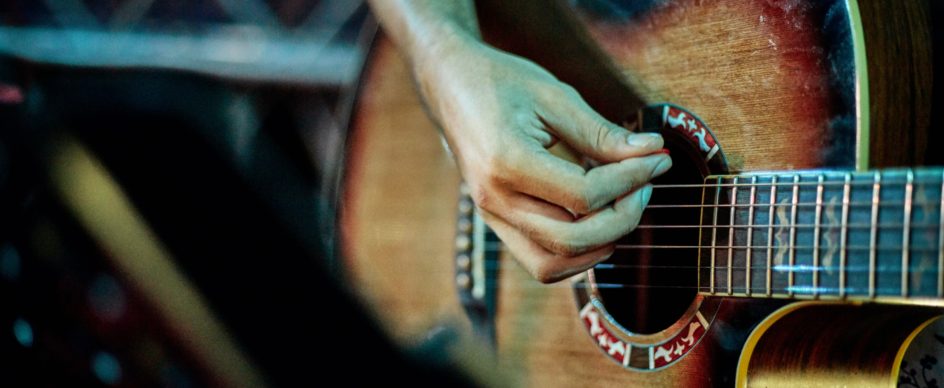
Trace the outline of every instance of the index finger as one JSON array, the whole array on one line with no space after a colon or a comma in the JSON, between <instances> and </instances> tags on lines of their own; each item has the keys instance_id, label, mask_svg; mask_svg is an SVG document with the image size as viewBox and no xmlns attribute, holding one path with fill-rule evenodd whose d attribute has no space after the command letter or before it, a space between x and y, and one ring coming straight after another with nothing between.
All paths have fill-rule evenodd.
<instances>
[{"instance_id":1,"label":"index finger","mask_svg":"<svg viewBox=\"0 0 944 388\"><path fill-rule=\"evenodd\" d=\"M519 161L509 172L512 176L507 181L512 189L544 200L568 209L578 214L587 214L613 201L618 197L645 185L654 177L665 173L672 165L671 159L668 155L660 153L642 157L627 159L617 162L600 165L587 170L578 165L555 156L542 149L530 152L526 151L530 160Z\"/></svg>"}]
</instances>

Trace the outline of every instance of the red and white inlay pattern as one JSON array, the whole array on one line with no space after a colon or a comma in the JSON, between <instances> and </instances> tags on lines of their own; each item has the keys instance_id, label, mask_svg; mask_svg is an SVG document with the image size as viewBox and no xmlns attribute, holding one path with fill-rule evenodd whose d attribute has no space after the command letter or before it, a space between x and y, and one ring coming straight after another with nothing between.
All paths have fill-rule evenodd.
<instances>
[{"instance_id":1,"label":"red and white inlay pattern","mask_svg":"<svg viewBox=\"0 0 944 388\"><path fill-rule=\"evenodd\" d=\"M629 365L629 359L631 346L613 335L609 331L601 322L602 315L592 303L588 303L581 311L580 316L590 334L597 342L601 349L615 361L625 366Z\"/></svg>"},{"instance_id":2,"label":"red and white inlay pattern","mask_svg":"<svg viewBox=\"0 0 944 388\"><path fill-rule=\"evenodd\" d=\"M654 367L659 368L668 365L682 356L691 350L705 332L705 329L698 320L694 319L687 324L687 329L682 331L670 340L660 345L657 345L654 352Z\"/></svg>"},{"instance_id":3,"label":"red and white inlay pattern","mask_svg":"<svg viewBox=\"0 0 944 388\"><path fill-rule=\"evenodd\" d=\"M582 321L597 344L610 358L624 366L629 366L633 346L612 334L603 323L604 316L592 302L587 304L581 309L580 316ZM650 353L651 357L648 364L650 368L660 368L668 365L676 361L689 352L706 332L705 323L696 317L692 317L683 330L682 330L669 340L654 346L654 351Z\"/></svg>"},{"instance_id":4,"label":"red and white inlay pattern","mask_svg":"<svg viewBox=\"0 0 944 388\"><path fill-rule=\"evenodd\" d=\"M691 114L674 106L666 105L663 108L663 125L668 128L676 130L688 136L692 141L697 143L701 151L706 155L705 160L711 159L718 151L719 147L702 122Z\"/></svg>"}]
</instances>

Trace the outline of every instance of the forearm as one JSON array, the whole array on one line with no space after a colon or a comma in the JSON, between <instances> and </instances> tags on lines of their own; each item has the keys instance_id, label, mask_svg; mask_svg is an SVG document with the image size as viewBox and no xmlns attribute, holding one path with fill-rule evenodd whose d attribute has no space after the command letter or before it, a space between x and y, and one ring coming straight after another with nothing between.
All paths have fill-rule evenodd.
<instances>
[{"instance_id":1,"label":"forearm","mask_svg":"<svg viewBox=\"0 0 944 388\"><path fill-rule=\"evenodd\" d=\"M615 241L637 224L652 191L643 185L653 177L664 173L672 163L667 156L657 152L664 144L658 135L633 134L601 117L583 100L578 92L535 63L488 46L482 42L472 0L369 0L385 29L411 63L417 83L431 113L441 126L480 212L531 274L545 282L558 280L588 268L606 258L615 248ZM552 154L547 149L559 141L602 164L590 170Z\"/></svg>"},{"instance_id":2,"label":"forearm","mask_svg":"<svg viewBox=\"0 0 944 388\"><path fill-rule=\"evenodd\" d=\"M369 0L370 5L388 34L407 56L414 66L425 67L431 62L435 62L437 58L461 45L482 41L472 0Z\"/></svg>"},{"instance_id":3,"label":"forearm","mask_svg":"<svg viewBox=\"0 0 944 388\"><path fill-rule=\"evenodd\" d=\"M457 73L461 74L467 72L463 69L469 65L464 59L451 60L456 57L467 57L471 50L485 46L482 42L473 0L369 0L370 5L387 34L396 44L409 62L420 93L427 105L434 120L442 124L453 99L445 89L455 81Z\"/></svg>"}]
</instances>

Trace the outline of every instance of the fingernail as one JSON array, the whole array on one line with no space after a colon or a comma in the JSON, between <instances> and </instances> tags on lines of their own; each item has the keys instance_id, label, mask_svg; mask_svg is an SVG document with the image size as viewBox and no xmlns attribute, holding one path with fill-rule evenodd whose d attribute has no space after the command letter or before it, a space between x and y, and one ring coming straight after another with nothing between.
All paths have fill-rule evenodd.
<instances>
[{"instance_id":1,"label":"fingernail","mask_svg":"<svg viewBox=\"0 0 944 388\"><path fill-rule=\"evenodd\" d=\"M641 195L642 207L645 208L648 204L651 197L652 191L652 185L647 185L640 189L641 190L640 195Z\"/></svg>"},{"instance_id":2,"label":"fingernail","mask_svg":"<svg viewBox=\"0 0 944 388\"><path fill-rule=\"evenodd\" d=\"M654 133L630 133L627 138L627 144L633 146L637 147L646 148L650 147L654 145L661 140L661 135Z\"/></svg>"},{"instance_id":3,"label":"fingernail","mask_svg":"<svg viewBox=\"0 0 944 388\"><path fill-rule=\"evenodd\" d=\"M664 154L660 154L656 163L658 163L653 170L653 176L658 176L663 174L669 170L672 166L672 162L671 158Z\"/></svg>"}]
</instances>

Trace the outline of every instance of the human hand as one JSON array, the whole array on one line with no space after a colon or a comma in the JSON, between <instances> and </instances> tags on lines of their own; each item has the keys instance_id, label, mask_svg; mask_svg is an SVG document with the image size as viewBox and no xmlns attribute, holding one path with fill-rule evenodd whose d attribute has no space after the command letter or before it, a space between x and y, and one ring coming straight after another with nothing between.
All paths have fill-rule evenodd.
<instances>
[{"instance_id":1,"label":"human hand","mask_svg":"<svg viewBox=\"0 0 944 388\"><path fill-rule=\"evenodd\" d=\"M663 140L658 134L634 133L607 121L586 104L577 92L534 63L474 41L460 40L439 50L435 63L416 63L415 67L420 86L432 112L442 127L480 213L527 271L541 282L554 282L582 271L609 257L615 250L615 241L636 228L651 194L651 186L646 182L670 169L672 160L662 152ZM547 150L560 140L581 154L601 164L589 169L551 153Z\"/></svg>"}]
</instances>

